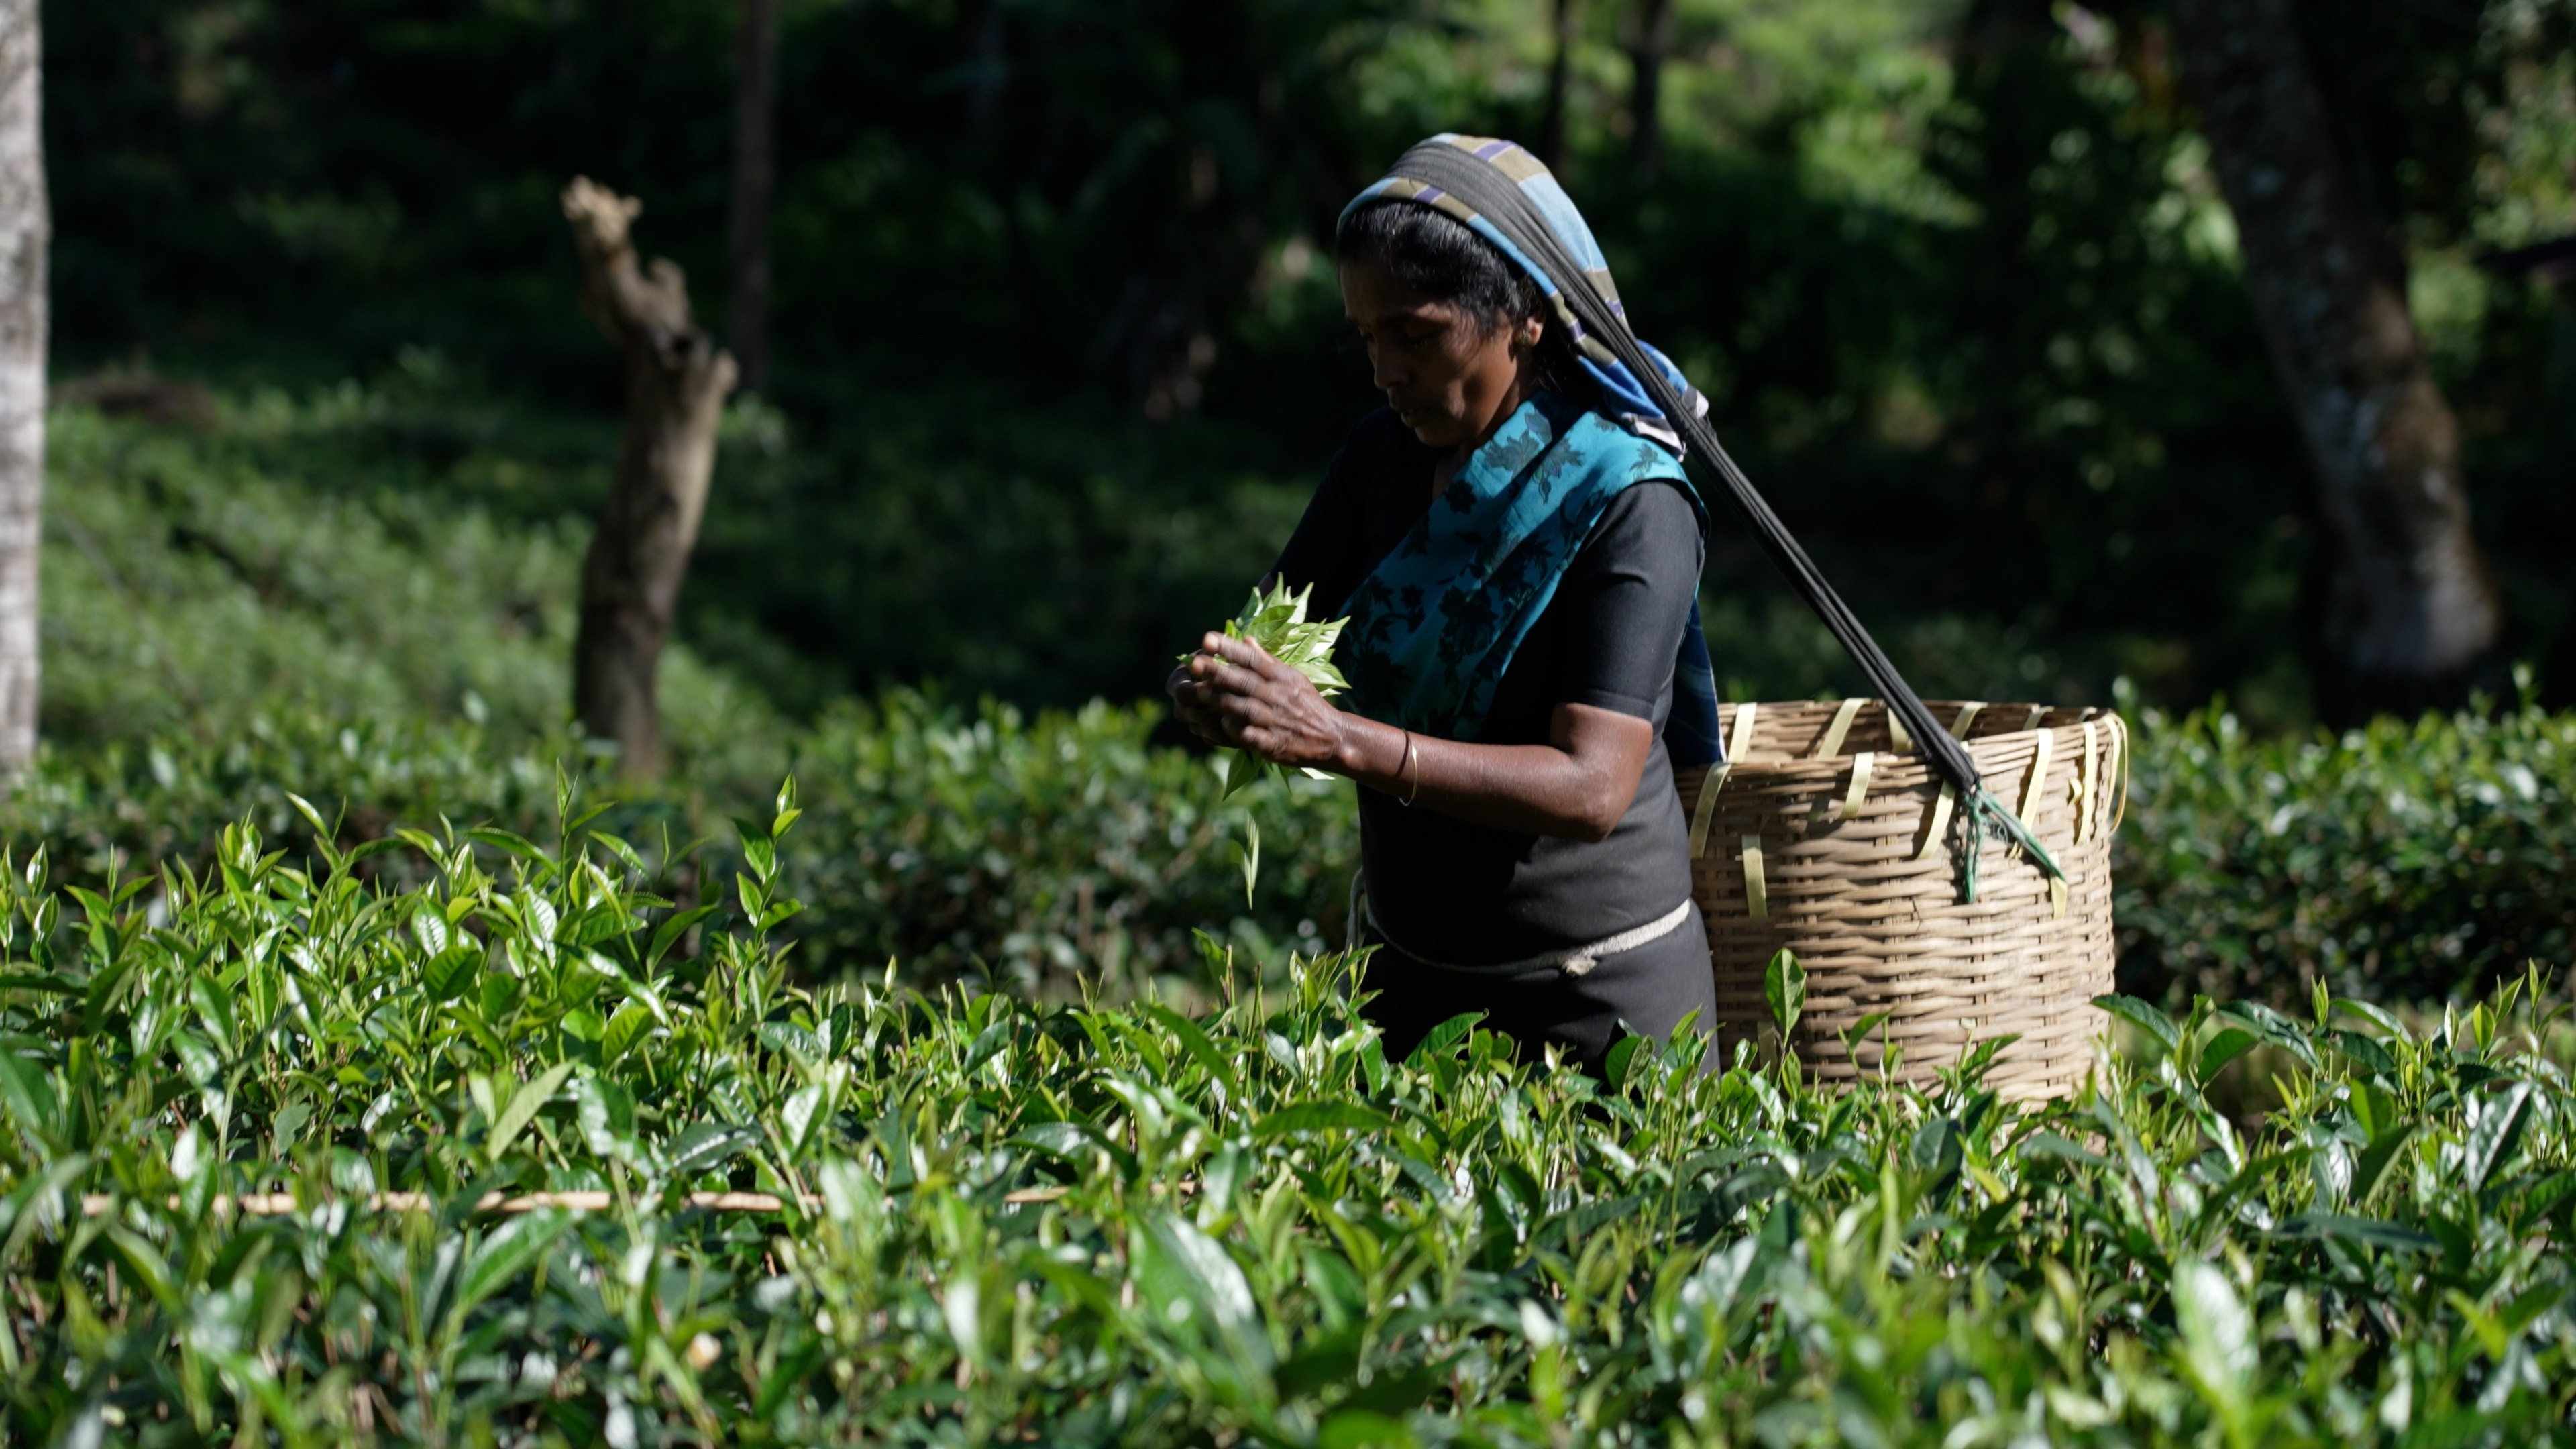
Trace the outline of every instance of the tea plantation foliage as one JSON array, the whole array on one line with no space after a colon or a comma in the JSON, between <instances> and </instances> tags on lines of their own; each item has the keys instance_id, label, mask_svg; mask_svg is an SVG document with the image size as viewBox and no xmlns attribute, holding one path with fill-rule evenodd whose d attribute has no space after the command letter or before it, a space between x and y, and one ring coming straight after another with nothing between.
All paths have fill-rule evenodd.
<instances>
[{"instance_id":1,"label":"tea plantation foliage","mask_svg":"<svg viewBox=\"0 0 2576 1449\"><path fill-rule=\"evenodd\" d=\"M600 761L559 729L577 527L560 522L604 439L531 449L526 418L442 424L443 468L402 442L419 420L368 390L227 400L208 434L60 412L45 565L49 753L0 803L0 1442L1040 1442L1064 1444L2515 1444L2571 1436L2569 1037L2525 963L2576 952L2566 880L2576 719L2527 707L2323 737L2255 738L2224 711L2142 713L2118 904L2134 990L2184 1014L2135 1001L2098 1095L2028 1113L1959 1080L1830 1096L1757 1061L1703 1077L1672 1043L1627 1048L1604 1082L1536 1063L1462 1022L1409 1062L1388 1062L1352 1010L1338 941L1355 833L1347 786L1271 778L1222 803L1212 762L1156 743L1150 706L1035 712L901 688L841 699L743 620L703 612L665 665L674 777L610 798ZM1010 647L1045 651L1106 615L1071 597ZM2398 1017L2357 1000L2435 1000L2515 980L2485 1006ZM543 1191L605 1194L602 1208L487 1212L479 1204ZM775 1211L710 1213L692 1192L771 1195ZM776 417L734 419L729 468ZM1111 616L1168 616L1141 584ZM241 1212L250 1192L284 1193L292 1212ZM1209 552L1191 567L1223 583L1244 569Z\"/></svg>"},{"instance_id":2,"label":"tea plantation foliage","mask_svg":"<svg viewBox=\"0 0 2576 1449\"><path fill-rule=\"evenodd\" d=\"M868 705L844 704L779 745L806 787L806 849L782 868L807 912L786 925L802 980L899 961L915 985L962 978L1056 999L1205 993L1195 933L1210 929L1276 970L1289 950L1339 944L1357 831L1347 785L1274 777L1221 804L1212 762L1152 744L1153 708L1107 706L1031 715L992 702L970 709L899 691ZM2522 707L2493 716L2382 722L2344 736L2256 740L2222 711L2141 717L2128 818L2115 847L2125 966L2138 992L2182 1001L2194 992L2295 1003L2314 982L2379 1001L2479 992L2534 959L2564 965L2576 952L2576 899L2561 886L2576 869L2576 717ZM113 867L132 877L165 858L206 864L225 825L246 819L303 866L323 835L290 803L290 789L315 802L336 844L353 849L398 827L485 821L534 836L550 821L558 759L585 764L574 741L505 746L471 723L342 720L301 710L259 720L220 742L180 736L95 751L55 753L0 806L0 835L24 853L41 845L61 878L99 888ZM704 839L708 861L734 854L726 811L760 798L739 771L714 770L613 805L607 821L639 844L665 892L720 888L731 866L703 870L682 848ZM400 855L369 858L362 870L394 882L418 879L420 866ZM1262 839L1256 886L1248 904L1240 865L1253 819Z\"/></svg>"},{"instance_id":3,"label":"tea plantation foliage","mask_svg":"<svg viewBox=\"0 0 2576 1449\"><path fill-rule=\"evenodd\" d=\"M841 707L792 742L807 793L807 849L786 866L791 891L810 908L787 926L804 979L899 961L918 983L960 977L1033 995L1071 997L1088 987L1115 998L1193 989L1204 982L1194 931L1214 928L1275 965L1293 944L1314 948L1339 929L1357 833L1350 803L1332 785L1273 777L1221 805L1207 761L1147 744L1153 711L1104 705L1032 718L995 703L966 711L900 691L873 705ZM238 737L212 743L181 739L54 758L0 806L0 835L24 852L42 845L66 878L101 886L114 862L207 861L226 824L245 819L302 863L327 839L355 850L399 827L483 821L535 836L551 821L559 756L577 772L596 768L569 739L513 751L470 724L358 723L301 713L257 722ZM637 843L664 891L722 891L738 854L725 811L759 796L720 773L614 803L605 820ZM1269 838L1250 905L1240 865L1249 819ZM419 864L395 854L368 858L360 870L391 881L419 879ZM299 781L317 816L296 809L284 781ZM702 858L686 848L710 836Z\"/></svg>"},{"instance_id":4,"label":"tea plantation foliage","mask_svg":"<svg viewBox=\"0 0 2576 1449\"><path fill-rule=\"evenodd\" d=\"M10 863L0 1000L0 1398L12 1442L1403 1444L2517 1444L2566 1441L2576 1389L2576 1102L2533 981L2418 1025L2318 990L2307 1015L2199 1003L2182 1020L2115 998L2140 1050L2105 1063L2098 1093L2035 1110L1996 1100L1970 1068L1927 1090L1824 1091L1749 1056L1702 1076L1690 1041L1623 1044L1600 1081L1510 1052L1462 1019L1400 1063L1352 1013L1342 957L1305 958L1277 989L1209 962L1228 990L1217 1011L1046 1006L1001 993L927 998L883 981L809 992L781 959L793 798L736 842L744 867L716 905L682 907L650 892L639 854L566 796L544 847L502 830L411 832L304 871L237 827L200 871L56 888L43 860ZM2283 1105L2251 1128L2213 1110L2207 1093L2263 1047ZM477 1211L484 1199L550 1190L604 1193L599 1210ZM777 1212L708 1212L689 1192L770 1193ZM362 868L399 859L418 885L370 884ZM285 1213L238 1211L249 1192L290 1194Z\"/></svg>"},{"instance_id":5,"label":"tea plantation foliage","mask_svg":"<svg viewBox=\"0 0 2576 1449\"><path fill-rule=\"evenodd\" d=\"M2222 709L2144 720L2129 829L2119 838L2119 917L2134 965L2179 985L2225 997L2297 995L2312 980L2377 1000L2424 999L2471 991L2531 958L2565 967L2576 954L2576 827L2576 717L2525 707L2483 715L2386 720L2337 736L2259 740Z\"/></svg>"}]
</instances>

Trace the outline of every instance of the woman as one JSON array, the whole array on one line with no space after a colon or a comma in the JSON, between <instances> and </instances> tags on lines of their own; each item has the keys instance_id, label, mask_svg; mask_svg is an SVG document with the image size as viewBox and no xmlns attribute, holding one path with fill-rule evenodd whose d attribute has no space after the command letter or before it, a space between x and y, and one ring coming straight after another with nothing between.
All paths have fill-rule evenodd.
<instances>
[{"instance_id":1,"label":"woman","mask_svg":"<svg viewBox=\"0 0 2576 1449\"><path fill-rule=\"evenodd\" d=\"M1691 893L1689 850L1672 765L1714 759L1715 711L1695 609L1706 523L1665 419L1603 347L1586 345L1561 292L1580 284L1617 303L1589 230L1539 162L1509 142L1446 136L1424 143L1345 211L1335 240L1342 297L1390 406L1362 422L1336 458L1273 571L1293 588L1313 588L1314 609L1350 615L1336 658L1353 685L1346 713L1253 645L1212 632L1167 686L1180 718L1203 737L1287 764L1341 773L1360 783L1364 889L1354 895L1361 937L1378 947L1367 968L1368 1014L1400 1057L1441 1021L1475 1010L1530 1051L1551 1043L1592 1069L1624 1031L1663 1037L1692 1014L1704 1031L1715 1014L1708 946ZM1487 214L1419 156L1454 167L1461 151L1494 170ZM1551 277L1531 256L1573 257L1581 278ZM1530 246L1536 225L1551 232L1554 249Z\"/></svg>"}]
</instances>

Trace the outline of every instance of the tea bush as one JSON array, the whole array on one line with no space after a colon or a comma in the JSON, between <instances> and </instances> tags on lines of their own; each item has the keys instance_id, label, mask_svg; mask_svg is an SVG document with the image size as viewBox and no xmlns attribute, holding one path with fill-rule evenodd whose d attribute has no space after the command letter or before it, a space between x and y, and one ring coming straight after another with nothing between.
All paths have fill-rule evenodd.
<instances>
[{"instance_id":1,"label":"tea bush","mask_svg":"<svg viewBox=\"0 0 2576 1449\"><path fill-rule=\"evenodd\" d=\"M1206 986L1195 934L1209 926L1275 966L1290 946L1308 951L1342 936L1357 824L1346 784L1276 776L1241 790L1220 808L1214 761L1149 743L1156 710L1100 704L1031 718L992 703L966 718L942 710L919 695L895 693L873 708L835 711L803 745L800 768L813 773L814 858L796 866L795 887L817 906L803 936L833 961L984 963L990 982L1030 994L1190 994ZM1260 851L1250 891L1243 870L1247 848ZM1255 821L1269 845L1248 838Z\"/></svg>"},{"instance_id":2,"label":"tea bush","mask_svg":"<svg viewBox=\"0 0 2576 1449\"><path fill-rule=\"evenodd\" d=\"M1357 837L1348 785L1272 779L1220 809L1210 761L1150 742L1158 714L1146 705L1026 714L991 702L967 709L897 690L870 704L843 704L803 731L702 751L698 771L616 805L611 823L639 840L725 838L727 817L761 797L757 772L793 765L807 782L813 846L790 867L808 912L791 928L809 978L901 960L915 984L965 976L1038 996L1187 994L1203 987L1193 933L1210 927L1276 967L1285 949L1339 941ZM2141 718L2127 821L2114 846L2124 977L2150 996L2296 999L2315 981L2374 999L2427 1001L2477 992L2533 960L2564 967L2576 953L2576 901L2559 885L2576 865L2576 718L2522 707L2496 715L2381 723L2343 736L2258 740L2222 711ZM288 791L312 799L350 849L400 826L487 819L530 834L544 823L559 762L598 769L569 737L511 746L472 724L285 711L217 741L185 735L89 750L52 750L0 806L0 837L23 852L41 845L65 876L95 888L115 860L130 874L168 858L203 864L225 825L247 819L303 864L312 838ZM1250 819L1264 840L1254 900L1245 902L1240 865Z\"/></svg>"},{"instance_id":3,"label":"tea bush","mask_svg":"<svg viewBox=\"0 0 2576 1449\"><path fill-rule=\"evenodd\" d=\"M1157 715L1145 706L1031 714L988 702L969 711L899 690L870 705L846 704L782 744L702 756L700 770L612 805L607 824L639 842L669 887L730 878L729 845L704 861L685 852L694 840L730 841L728 818L765 797L747 772L793 762L808 782L808 849L791 865L791 889L812 908L792 926L798 970L811 979L900 959L916 984L961 977L1030 994L1192 997L1207 988L1194 935L1204 927L1278 966L1287 948L1340 940L1357 828L1346 789L1297 778L1266 780L1220 807L1212 762L1148 743ZM101 889L113 870L148 873L166 859L204 867L228 824L247 821L300 866L315 863L319 833L293 802L309 799L338 847L357 849L398 829L474 820L533 835L549 821L559 767L590 779L605 767L570 737L512 748L476 725L397 718L344 723L325 713L281 713L218 741L186 736L90 751L50 751L0 805L0 839L22 855L42 847L66 880ZM1269 839L1248 901L1242 867L1247 821L1257 818ZM409 880L402 857L372 857L363 870Z\"/></svg>"},{"instance_id":4,"label":"tea bush","mask_svg":"<svg viewBox=\"0 0 2576 1449\"><path fill-rule=\"evenodd\" d=\"M247 818L303 861L311 838L288 792L313 798L348 847L445 816L533 831L543 821L557 768L593 775L600 763L564 722L580 506L595 493L616 436L525 413L465 385L433 354L410 352L371 385L202 399L201 427L158 426L75 406L56 410L46 566L46 762L0 806L0 839L24 851L43 843L70 877L94 884L120 856L133 871L173 856L202 863L225 825ZM1270 959L1340 931L1353 832L1349 805L1306 783L1269 788L1218 813L1213 779L1187 755L1145 748L1152 714L1107 706L1029 716L1000 705L952 706L896 689L863 704L835 697L761 628L718 611L688 621L711 652L668 651L660 693L676 766L670 784L619 805L614 824L643 841L728 835L724 821L806 758L821 850L804 857L802 967L816 976L899 956L918 981L963 975L1032 992L1187 995L1202 990L1194 931L1208 927ZM726 494L740 510L822 506L772 487L802 467L773 411L747 404L727 418ZM958 629L1061 663L1080 616L1100 624L1096 596L1034 588L1035 621L954 617L916 641L952 657ZM1134 626L1139 602L1097 644L1144 658L1158 680L1173 648ZM1250 809L1279 840L1247 893L1240 867ZM755 567L717 518L702 562L716 573ZM1165 524L1238 540L1285 531L1285 521L1222 529L1181 508ZM778 700L830 697L812 718L791 721ZM1026 582L1025 558L963 572ZM915 457L900 494L939 490ZM1023 518L1041 536L1055 527L1041 508Z\"/></svg>"},{"instance_id":5,"label":"tea bush","mask_svg":"<svg viewBox=\"0 0 2576 1449\"><path fill-rule=\"evenodd\" d=\"M652 895L640 854L564 798L544 847L502 830L403 834L361 861L320 840L309 872L236 827L197 873L57 889L35 861L0 875L0 1405L12 1442L1528 1445L2388 1445L2565 1442L2576 1392L2576 1095L2545 1043L2561 1019L2521 988L2422 1030L2320 990L2311 1020L2200 1003L2182 1021L2120 998L2143 1055L2105 1063L2098 1093L2031 1109L1996 1099L1971 1064L1924 1091L1871 1082L1836 1093L1748 1057L1702 1077L1693 1038L1623 1043L1599 1079L1529 1061L1464 1018L1393 1062L1346 997L1348 962L1307 958L1279 991L1245 979L1208 1015L794 983L773 931L793 921L785 797L735 844L745 868L717 902ZM2259 1042L2280 1062L2281 1109L2258 1125L2213 1111L2207 1092ZM398 856L420 882L400 889L356 872ZM769 1211L724 1211L717 1193L764 1193Z\"/></svg>"},{"instance_id":6,"label":"tea bush","mask_svg":"<svg viewBox=\"0 0 2576 1449\"><path fill-rule=\"evenodd\" d=\"M2527 702L2506 711L2378 722L2340 735L2261 739L2219 707L2172 720L2150 713L2141 729L2130 822L2119 838L2119 921L2136 966L2182 993L2303 995L2311 981L2377 999L2435 1000L2475 991L2535 958L2562 968L2576 957L2576 812L2576 715L2548 713Z\"/></svg>"}]
</instances>

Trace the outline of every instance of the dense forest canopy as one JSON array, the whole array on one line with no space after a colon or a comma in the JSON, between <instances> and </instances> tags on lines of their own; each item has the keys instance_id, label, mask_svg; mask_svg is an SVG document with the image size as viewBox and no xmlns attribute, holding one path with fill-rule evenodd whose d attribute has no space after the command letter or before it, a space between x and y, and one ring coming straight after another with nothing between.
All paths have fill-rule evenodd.
<instances>
[{"instance_id":1,"label":"dense forest canopy","mask_svg":"<svg viewBox=\"0 0 2576 1449\"><path fill-rule=\"evenodd\" d=\"M1562 137L1562 171L1611 251L1636 316L1715 399L1721 432L1928 693L2102 699L2118 674L2167 701L2234 693L2258 719L2297 721L2311 708L2299 666L2303 573L2316 565L2307 465L2247 305L2236 246L2158 4L1727 0L781 0L771 379L720 466L684 635L802 661L775 676L789 697L924 675L1039 702L1147 693L1168 651L1241 596L1370 391L1340 321L1326 242L1338 207L1402 146L1435 129ZM582 173L644 199L646 244L689 268L704 313L723 308L737 7L725 0L50 0L47 6L59 373L145 367L237 388L309 389L349 375L437 402L383 440L420 457L427 482L548 520L589 510L619 375L581 314L556 193ZM2514 652L2540 658L2568 612L2566 456L2576 415L2576 306L2542 274L2486 259L2576 231L2576 6L2552 0L2310 2L2305 36L2355 181L2407 258L2409 300L2464 429L2474 523L2506 583ZM1851 687L1851 677L1742 536L1721 525L1708 574L1712 640L1731 688L1774 695ZM477 467L499 438L560 468Z\"/></svg>"}]
</instances>

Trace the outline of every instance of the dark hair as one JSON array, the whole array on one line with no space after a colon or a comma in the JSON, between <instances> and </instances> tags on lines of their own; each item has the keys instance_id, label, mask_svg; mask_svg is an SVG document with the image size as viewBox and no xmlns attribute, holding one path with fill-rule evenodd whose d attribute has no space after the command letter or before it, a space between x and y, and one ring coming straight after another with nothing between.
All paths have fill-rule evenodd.
<instances>
[{"instance_id":1,"label":"dark hair","mask_svg":"<svg viewBox=\"0 0 2576 1449\"><path fill-rule=\"evenodd\" d=\"M1461 307L1481 318L1489 330L1533 317L1548 321L1545 292L1497 247L1454 218L1425 204L1389 198L1370 202L1352 214L1338 229L1335 254L1342 261L1377 261L1408 289Z\"/></svg>"},{"instance_id":2,"label":"dark hair","mask_svg":"<svg viewBox=\"0 0 2576 1449\"><path fill-rule=\"evenodd\" d=\"M1551 385L1561 389L1584 382L1568 333L1549 305L1547 291L1492 243L1450 215L1418 202L1384 197L1362 206L1345 220L1336 234L1335 253L1341 261L1376 261L1405 286L1428 297L1462 307L1480 319L1490 335L1492 330L1536 317L1545 324L1535 361Z\"/></svg>"}]
</instances>

